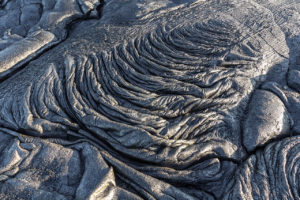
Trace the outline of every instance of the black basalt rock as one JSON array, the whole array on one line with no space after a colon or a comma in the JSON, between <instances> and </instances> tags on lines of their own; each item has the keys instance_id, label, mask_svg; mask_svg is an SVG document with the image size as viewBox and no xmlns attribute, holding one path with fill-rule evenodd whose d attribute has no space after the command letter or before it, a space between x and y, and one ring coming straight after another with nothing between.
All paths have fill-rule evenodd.
<instances>
[{"instance_id":1,"label":"black basalt rock","mask_svg":"<svg viewBox=\"0 0 300 200\"><path fill-rule=\"evenodd\" d=\"M300 108L298 55L300 4L294 1L237 1L233 0L209 1L188 0L184 1L166 0L153 1L145 0L76 0L60 1L24 0L20 1L8 0L0 2L0 125L0 199L7 199L298 199L298 145L300 126Z\"/></svg>"}]
</instances>

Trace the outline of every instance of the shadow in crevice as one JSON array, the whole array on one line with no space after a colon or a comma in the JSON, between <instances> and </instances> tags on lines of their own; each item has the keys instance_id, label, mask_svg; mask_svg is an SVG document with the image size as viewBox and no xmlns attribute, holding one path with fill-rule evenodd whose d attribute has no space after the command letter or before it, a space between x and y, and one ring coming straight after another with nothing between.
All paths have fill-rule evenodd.
<instances>
[{"instance_id":1,"label":"shadow in crevice","mask_svg":"<svg viewBox=\"0 0 300 200\"><path fill-rule=\"evenodd\" d=\"M284 93L286 93L288 101L287 103L287 107L289 112L293 119L294 123L293 129L292 132L293 135L299 135L300 133L300 114L299 116L300 108L300 35L298 35L294 37L289 39L287 43L290 51L289 52L289 67L288 71L286 75L287 85L288 86L284 91Z\"/></svg>"}]
</instances>

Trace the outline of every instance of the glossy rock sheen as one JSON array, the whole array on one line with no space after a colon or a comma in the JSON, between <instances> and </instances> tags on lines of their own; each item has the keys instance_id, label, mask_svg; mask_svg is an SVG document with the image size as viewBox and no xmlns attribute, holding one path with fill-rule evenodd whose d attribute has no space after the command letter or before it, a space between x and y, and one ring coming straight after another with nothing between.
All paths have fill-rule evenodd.
<instances>
[{"instance_id":1,"label":"glossy rock sheen","mask_svg":"<svg viewBox=\"0 0 300 200\"><path fill-rule=\"evenodd\" d=\"M10 32L4 33L19 39L6 45L0 53L1 74L6 77L0 84L0 199L7 199L298 199L298 136L300 132L299 65L299 16L300 4L293 1L191 1L159 0L156 4L147 0L73 1L68 4L63 1L24 1L2 1L0 24L7 22L7 16L21 16L20 24L8 24ZM17 29L24 22L28 28L26 34ZM14 73L20 62L28 63L19 72ZM54 39L58 39L55 47L44 51ZM43 54L33 59L38 51ZM18 5L21 9L12 9Z\"/></svg>"},{"instance_id":2,"label":"glossy rock sheen","mask_svg":"<svg viewBox=\"0 0 300 200\"><path fill-rule=\"evenodd\" d=\"M96 0L25 0L5 0L0 2L0 78L3 78L7 76L24 64L45 50L57 44L67 37L67 25L76 19L96 17L95 16L96 9L100 2Z\"/></svg>"}]
</instances>

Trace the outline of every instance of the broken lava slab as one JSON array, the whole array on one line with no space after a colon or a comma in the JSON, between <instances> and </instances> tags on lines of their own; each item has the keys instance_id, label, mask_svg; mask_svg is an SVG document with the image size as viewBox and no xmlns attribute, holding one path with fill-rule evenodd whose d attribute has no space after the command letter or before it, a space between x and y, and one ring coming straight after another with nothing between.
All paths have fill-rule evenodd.
<instances>
[{"instance_id":1,"label":"broken lava slab","mask_svg":"<svg viewBox=\"0 0 300 200\"><path fill-rule=\"evenodd\" d=\"M281 137L289 133L290 128L290 119L287 110L281 99L271 92L264 90L256 90L253 95L250 103L247 116L243 125L243 143L249 153L257 148L264 145L271 140Z\"/></svg>"}]
</instances>

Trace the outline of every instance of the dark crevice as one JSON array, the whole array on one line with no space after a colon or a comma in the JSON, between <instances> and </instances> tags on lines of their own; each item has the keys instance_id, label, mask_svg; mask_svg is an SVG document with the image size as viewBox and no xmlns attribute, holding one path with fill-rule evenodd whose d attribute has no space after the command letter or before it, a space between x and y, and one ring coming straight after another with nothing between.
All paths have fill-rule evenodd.
<instances>
[{"instance_id":1,"label":"dark crevice","mask_svg":"<svg viewBox=\"0 0 300 200\"><path fill-rule=\"evenodd\" d=\"M143 190L140 189L138 185L137 185L133 182L128 179L127 179L120 175L121 174L122 174L118 169L114 168L116 176L116 182L122 184L121 188L126 189L128 189L129 192L131 192L136 195L138 194L138 195L143 197L143 199L149 199L150 197L151 196L153 199L152 195L151 195L143 188Z\"/></svg>"},{"instance_id":2,"label":"dark crevice","mask_svg":"<svg viewBox=\"0 0 300 200\"><path fill-rule=\"evenodd\" d=\"M84 11L82 7L78 1L76 1L78 7L81 13L84 14Z\"/></svg>"},{"instance_id":3,"label":"dark crevice","mask_svg":"<svg viewBox=\"0 0 300 200\"><path fill-rule=\"evenodd\" d=\"M79 149L81 150L78 150L78 154L80 162L80 169L81 179L82 181L82 177L83 177L86 170L85 161L86 160L84 156L83 155L83 149ZM79 186L81 182L80 182L76 184L73 184Z\"/></svg>"},{"instance_id":4,"label":"dark crevice","mask_svg":"<svg viewBox=\"0 0 300 200\"><path fill-rule=\"evenodd\" d=\"M246 149L246 151L248 155L243 159L242 159L240 164L244 163L248 158L255 154L256 154L256 152L260 151L264 151L267 146L272 143L279 142L282 140L299 135L300 135L300 133L295 132L291 127L290 132L290 134L278 136L278 137L271 139L269 141L262 145L258 146L253 150L251 151L247 151Z\"/></svg>"},{"instance_id":5,"label":"dark crevice","mask_svg":"<svg viewBox=\"0 0 300 200\"><path fill-rule=\"evenodd\" d=\"M0 3L0 9L4 9L6 5L8 2L8 0L2 0L4 1L1 0Z\"/></svg>"},{"instance_id":6,"label":"dark crevice","mask_svg":"<svg viewBox=\"0 0 300 200\"><path fill-rule=\"evenodd\" d=\"M96 9L98 14L98 18L101 19L103 15L103 9L106 4L105 0L100 0L100 4L98 5Z\"/></svg>"}]
</instances>

